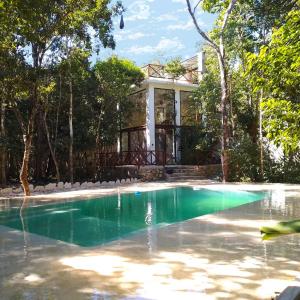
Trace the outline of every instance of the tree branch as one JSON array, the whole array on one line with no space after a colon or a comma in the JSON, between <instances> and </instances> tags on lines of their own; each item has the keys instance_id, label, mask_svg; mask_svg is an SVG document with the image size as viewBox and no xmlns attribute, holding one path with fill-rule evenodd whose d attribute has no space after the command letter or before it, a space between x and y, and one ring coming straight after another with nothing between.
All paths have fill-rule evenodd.
<instances>
[{"instance_id":1,"label":"tree branch","mask_svg":"<svg viewBox=\"0 0 300 300\"><path fill-rule=\"evenodd\" d=\"M200 27L196 19L194 12L193 12L191 7L190 0L186 0L187 6L188 6L188 10L193 20L195 26L199 34L201 35L203 39L207 41L210 46L214 48L218 53L219 51L217 44L214 43L209 37ZM200 4L200 1L199 2Z\"/></svg>"},{"instance_id":2,"label":"tree branch","mask_svg":"<svg viewBox=\"0 0 300 300\"><path fill-rule=\"evenodd\" d=\"M12 107L19 124L22 132L23 136L26 135L26 128L24 120L22 115L19 109L16 105L17 104L13 104Z\"/></svg>"},{"instance_id":3,"label":"tree branch","mask_svg":"<svg viewBox=\"0 0 300 300\"><path fill-rule=\"evenodd\" d=\"M199 0L197 4L195 6L193 10L194 15L195 13L197 8L201 2L203 0Z\"/></svg>"},{"instance_id":4,"label":"tree branch","mask_svg":"<svg viewBox=\"0 0 300 300\"><path fill-rule=\"evenodd\" d=\"M221 33L222 35L224 31L228 21L230 14L231 14L234 7L237 1L238 0L231 0L231 1L228 7L224 16L223 23L221 29Z\"/></svg>"}]
</instances>

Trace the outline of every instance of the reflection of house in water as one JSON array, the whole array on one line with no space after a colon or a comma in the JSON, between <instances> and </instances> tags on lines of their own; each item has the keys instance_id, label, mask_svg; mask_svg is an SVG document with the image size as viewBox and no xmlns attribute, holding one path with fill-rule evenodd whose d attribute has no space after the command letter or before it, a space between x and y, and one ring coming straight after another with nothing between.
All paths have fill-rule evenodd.
<instances>
[{"instance_id":1,"label":"reflection of house in water","mask_svg":"<svg viewBox=\"0 0 300 300\"><path fill-rule=\"evenodd\" d=\"M203 65L204 57L200 52L197 56L182 62L186 69L186 74L175 79L166 72L164 66L160 65L149 64L143 68L146 78L140 88L130 96L130 101L132 105L132 113L128 119L123 121L123 126L119 146L119 150L125 161L131 164L164 164L187 163L198 163L195 161L189 161L192 157L193 148L192 141L196 131L196 125L200 124L199 115L199 110L194 106L190 97L193 90L197 88L197 85L203 73L204 67Z\"/></svg>"}]
</instances>

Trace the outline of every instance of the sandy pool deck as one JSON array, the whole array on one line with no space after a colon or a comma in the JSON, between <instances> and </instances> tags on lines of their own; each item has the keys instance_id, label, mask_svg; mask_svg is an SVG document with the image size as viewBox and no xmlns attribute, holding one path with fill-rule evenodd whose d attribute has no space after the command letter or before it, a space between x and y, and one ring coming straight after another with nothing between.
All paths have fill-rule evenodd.
<instances>
[{"instance_id":1,"label":"sandy pool deck","mask_svg":"<svg viewBox=\"0 0 300 300\"><path fill-rule=\"evenodd\" d=\"M128 184L114 188L71 191L62 193L35 195L28 200L32 204L93 198L112 193L151 190L173 187L177 185L198 186L202 188L215 189L267 190L269 195L266 199L216 213L177 223L164 227L144 231L126 238L98 247L86 248L15 230L4 226L0 226L0 299L112 299L205 299L270 299L275 292L281 292L287 285L300 285L297 279L300 275L300 235L289 235L265 242L260 239L259 227L280 220L300 219L300 185L264 184L222 184L194 181L181 183L142 183ZM21 206L22 197L13 199L0 199L0 207Z\"/></svg>"}]
</instances>

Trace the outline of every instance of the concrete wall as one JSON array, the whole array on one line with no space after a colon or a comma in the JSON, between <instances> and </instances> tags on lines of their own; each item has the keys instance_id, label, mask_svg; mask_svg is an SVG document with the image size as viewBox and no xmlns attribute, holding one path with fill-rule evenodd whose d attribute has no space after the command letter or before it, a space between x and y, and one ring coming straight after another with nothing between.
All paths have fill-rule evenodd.
<instances>
[{"instance_id":1,"label":"concrete wall","mask_svg":"<svg viewBox=\"0 0 300 300\"><path fill-rule=\"evenodd\" d=\"M206 178L210 178L218 176L222 173L222 166L219 164L211 164L213 165L208 165L198 166L198 170L199 176L202 176Z\"/></svg>"},{"instance_id":2,"label":"concrete wall","mask_svg":"<svg viewBox=\"0 0 300 300\"><path fill-rule=\"evenodd\" d=\"M141 181L149 181L164 180L165 178L165 168L162 166L143 166L138 170L138 174Z\"/></svg>"}]
</instances>

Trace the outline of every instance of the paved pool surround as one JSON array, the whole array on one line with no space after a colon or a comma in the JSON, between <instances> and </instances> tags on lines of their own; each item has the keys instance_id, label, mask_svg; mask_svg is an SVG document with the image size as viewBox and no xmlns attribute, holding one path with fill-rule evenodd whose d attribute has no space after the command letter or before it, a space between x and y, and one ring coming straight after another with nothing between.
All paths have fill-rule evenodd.
<instances>
[{"instance_id":1,"label":"paved pool surround","mask_svg":"<svg viewBox=\"0 0 300 300\"><path fill-rule=\"evenodd\" d=\"M26 200L32 205L57 201L71 201L78 198L92 198L111 193L149 190L172 187L176 185L189 185L212 189L268 190L270 195L267 199L160 228L150 230L98 247L84 248L0 226L0 299L172 299L269 299L275 292L279 292L289 285L297 285L300 268L300 235L289 235L266 242L262 242L258 227L280 220L300 219L300 185L272 185L216 184L208 182L186 182L184 183L138 183L103 189L89 189L59 193L35 195ZM0 206L21 206L22 197L11 199L1 199Z\"/></svg>"}]
</instances>

